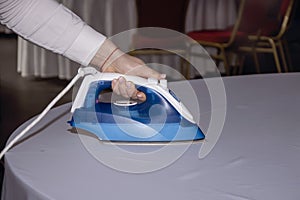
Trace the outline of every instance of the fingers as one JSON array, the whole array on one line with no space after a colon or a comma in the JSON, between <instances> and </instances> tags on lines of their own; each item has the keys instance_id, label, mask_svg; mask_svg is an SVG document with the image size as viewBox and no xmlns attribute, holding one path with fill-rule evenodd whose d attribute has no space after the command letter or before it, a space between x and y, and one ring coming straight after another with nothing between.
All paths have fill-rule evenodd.
<instances>
[{"instance_id":1,"label":"fingers","mask_svg":"<svg viewBox=\"0 0 300 200\"><path fill-rule=\"evenodd\" d=\"M166 78L166 74L161 74L154 70L150 68L145 65L142 65L138 67L137 68L132 70L133 71L128 72L128 74L139 76L146 78L154 78L159 80L164 79Z\"/></svg>"},{"instance_id":2,"label":"fingers","mask_svg":"<svg viewBox=\"0 0 300 200\"><path fill-rule=\"evenodd\" d=\"M128 69L126 74L132 75L139 76L146 78L154 78L159 80L164 79L166 78L166 74L162 74L150 68L141 60L135 57L131 56L129 56L129 60L138 64L134 65L136 66L132 65L130 66L134 66L129 69Z\"/></svg>"},{"instance_id":3,"label":"fingers","mask_svg":"<svg viewBox=\"0 0 300 200\"><path fill-rule=\"evenodd\" d=\"M127 98L138 99L136 100L145 101L146 99L146 95L142 92L138 91L135 87L134 83L133 83L129 81L125 81L127 80L123 77L119 77L118 79L114 79L112 82L112 88L115 93L124 97Z\"/></svg>"},{"instance_id":4,"label":"fingers","mask_svg":"<svg viewBox=\"0 0 300 200\"><path fill-rule=\"evenodd\" d=\"M159 80L161 79L165 79L166 75L158 72L148 67L141 59L131 56L127 54L122 54L113 59L113 57L110 58L110 60L114 60L106 63L110 65L106 67L105 66L103 72L115 72L129 75L133 75L142 77L147 78L154 78Z\"/></svg>"},{"instance_id":5,"label":"fingers","mask_svg":"<svg viewBox=\"0 0 300 200\"><path fill-rule=\"evenodd\" d=\"M143 102L144 101L146 101L146 95L144 93L137 90L135 91L137 91L136 95L137 99Z\"/></svg>"}]
</instances>

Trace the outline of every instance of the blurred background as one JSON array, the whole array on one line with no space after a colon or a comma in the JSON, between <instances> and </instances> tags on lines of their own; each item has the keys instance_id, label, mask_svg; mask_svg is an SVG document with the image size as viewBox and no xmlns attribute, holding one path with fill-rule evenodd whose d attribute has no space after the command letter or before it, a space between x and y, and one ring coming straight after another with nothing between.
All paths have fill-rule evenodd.
<instances>
[{"instance_id":1,"label":"blurred background","mask_svg":"<svg viewBox=\"0 0 300 200\"><path fill-rule=\"evenodd\" d=\"M223 77L230 76L266 73L294 73L300 71L300 10L298 1L282 0L269 0L261 2L257 0L175 0L87 0L83 1L67 0L62 0L61 3L68 7L94 28L105 35L110 36L137 27L163 27L178 31L189 36L204 47L205 47L214 60ZM4 148L5 143L12 132L25 121L41 112L44 107L65 87L68 82L75 74L79 65L73 62L30 43L19 37L4 26L0 25L0 138L0 149ZM196 73L192 66L183 66L180 60L156 49L147 49L143 51L132 50L131 54L142 58L146 62L153 61L169 65L182 73L188 79L202 78L209 75L213 72L205 65L199 68L201 75ZM146 35L136 35L132 38L132 43L137 46L144 42L155 42L160 43L171 38L152 38ZM72 101L70 92L57 105ZM188 52L193 59L197 59L197 50ZM0 178L2 179L3 168L1 164L1 173ZM270 45L270 40L274 41L274 46ZM177 79L168 73L169 78Z\"/></svg>"}]
</instances>

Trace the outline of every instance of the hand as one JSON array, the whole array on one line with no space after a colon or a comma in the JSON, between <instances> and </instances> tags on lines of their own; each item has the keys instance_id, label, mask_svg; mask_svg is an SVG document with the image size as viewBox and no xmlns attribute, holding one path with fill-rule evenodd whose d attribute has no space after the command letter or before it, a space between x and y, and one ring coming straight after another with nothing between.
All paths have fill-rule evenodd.
<instances>
[{"instance_id":1,"label":"hand","mask_svg":"<svg viewBox=\"0 0 300 200\"><path fill-rule=\"evenodd\" d=\"M142 101L145 101L146 99L146 95L142 92L138 91L135 87L134 83L130 82L131 81L126 81L126 79L122 76L117 79L114 79L112 82L112 86L113 90L116 94L121 95L126 98L130 98Z\"/></svg>"},{"instance_id":2,"label":"hand","mask_svg":"<svg viewBox=\"0 0 300 200\"><path fill-rule=\"evenodd\" d=\"M160 74L157 72L146 66L144 62L141 60L137 58L124 53L119 50L115 51L115 55L121 55L107 65L103 66L102 71L105 72L113 72L125 74L129 75L133 75L140 76L146 78L150 78L162 79L166 77L164 74ZM131 98L140 100L141 101L145 101L146 97L144 93L137 90L135 87L134 83L128 81L123 77L119 77L118 79L114 79L112 83L112 87L114 92L127 98Z\"/></svg>"},{"instance_id":3,"label":"hand","mask_svg":"<svg viewBox=\"0 0 300 200\"><path fill-rule=\"evenodd\" d=\"M129 75L133 75L140 76L145 78L149 78L162 79L166 78L166 74L161 74L150 68L146 66L144 62L137 58L124 53L116 47L113 43L108 40L106 40L101 47L97 52L93 59L92 58L91 64L99 67L101 72L109 72L120 73ZM124 77L120 77L112 81L112 88L114 92L125 97L130 98L137 99L143 101L147 100L145 94L137 90L132 82L128 82Z\"/></svg>"}]
</instances>

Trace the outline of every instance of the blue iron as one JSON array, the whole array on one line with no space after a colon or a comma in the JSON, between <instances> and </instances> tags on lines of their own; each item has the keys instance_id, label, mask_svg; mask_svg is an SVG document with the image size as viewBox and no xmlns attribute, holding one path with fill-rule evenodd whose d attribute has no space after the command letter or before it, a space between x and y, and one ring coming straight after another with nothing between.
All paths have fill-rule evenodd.
<instances>
[{"instance_id":1,"label":"blue iron","mask_svg":"<svg viewBox=\"0 0 300 200\"><path fill-rule=\"evenodd\" d=\"M121 142L138 143L146 143L177 142L204 140L205 136L195 122L189 111L175 95L172 91L168 89L166 80L145 79L140 77L124 75L113 73L102 73L95 71L93 73L86 75L79 89L71 110L73 114L72 118L69 122L72 127L87 131L97 136L100 140L105 141L123 143ZM104 91L111 88L111 83L113 79L122 76L127 80L133 82L139 90L145 93L146 97L146 102L138 102L134 100L117 98L113 93L108 102L100 100L105 95Z\"/></svg>"}]
</instances>

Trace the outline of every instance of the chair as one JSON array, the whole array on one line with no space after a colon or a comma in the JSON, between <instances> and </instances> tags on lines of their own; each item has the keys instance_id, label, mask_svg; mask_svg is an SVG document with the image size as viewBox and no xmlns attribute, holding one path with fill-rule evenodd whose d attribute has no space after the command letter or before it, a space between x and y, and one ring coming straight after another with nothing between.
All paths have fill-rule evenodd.
<instances>
[{"instance_id":1,"label":"chair","mask_svg":"<svg viewBox=\"0 0 300 200\"><path fill-rule=\"evenodd\" d=\"M282 62L284 71L288 72L287 60L284 51L283 38L288 28L290 21L292 10L294 4L294 0L280 0L277 5L274 4L275 0L269 0L269 3L266 7L268 8L263 15L252 15L252 21L261 22L255 26L257 26L256 31L250 32L247 36L247 41L240 45L238 49L238 53L252 53L257 71L259 74L260 70L259 62L257 54L260 53L271 53L274 59L276 68L278 73L282 72L281 62ZM252 12L256 13L257 5Z\"/></svg>"},{"instance_id":2,"label":"chair","mask_svg":"<svg viewBox=\"0 0 300 200\"><path fill-rule=\"evenodd\" d=\"M136 0L137 14L137 28L150 27L157 27L161 28L170 29L184 34L185 26L185 17L187 10L189 0L153 0L149 1L145 0ZM176 41L182 39L176 33L173 35L168 33L166 34L164 33L156 35L150 34L146 31L139 31L133 35L132 41L132 45L130 54L135 56L140 55L159 55L174 54L174 52L179 52L184 53L186 50L181 47L176 46ZM157 48L145 48L145 46L152 46ZM167 51L170 49L171 51Z\"/></svg>"},{"instance_id":3,"label":"chair","mask_svg":"<svg viewBox=\"0 0 300 200\"><path fill-rule=\"evenodd\" d=\"M229 51L233 46L237 36L240 35L240 36L244 33L239 32L239 28L244 8L245 4L245 0L240 0L238 3L238 8L237 18L233 26L227 27L226 29L222 30L208 30L192 31L187 33L187 35L193 39L198 43L204 47L211 47L217 49L217 53L215 54L211 54L211 56L216 62L217 66L219 66L220 62L220 61L224 63L225 71L226 75L230 75L230 63L231 61L229 60L227 55ZM198 54L190 53L192 55L196 55Z\"/></svg>"}]
</instances>

